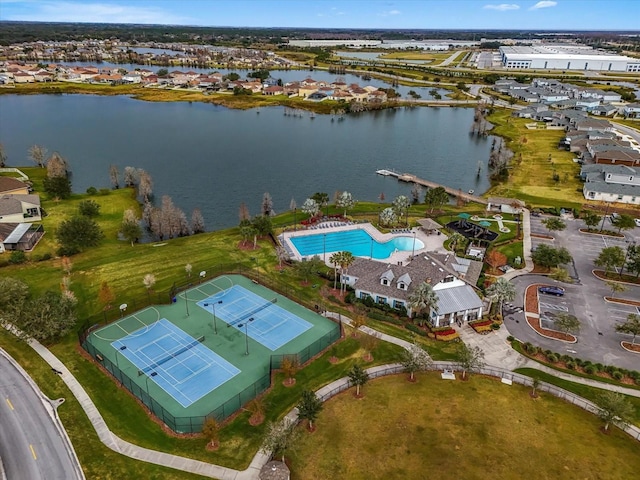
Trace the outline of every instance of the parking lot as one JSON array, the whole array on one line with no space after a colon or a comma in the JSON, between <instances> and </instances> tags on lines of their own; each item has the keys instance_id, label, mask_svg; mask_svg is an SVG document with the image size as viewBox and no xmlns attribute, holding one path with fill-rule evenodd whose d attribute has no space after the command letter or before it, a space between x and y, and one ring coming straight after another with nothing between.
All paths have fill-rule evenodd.
<instances>
[{"instance_id":1,"label":"parking lot","mask_svg":"<svg viewBox=\"0 0 640 480\"><path fill-rule=\"evenodd\" d=\"M531 232L538 235L553 236L555 240L542 239L532 236L532 249L542 244L554 247L566 247L574 259L572 264L565 266L574 280L573 284L560 283L543 276L527 275L512 279L519 294L511 305L505 305L505 324L510 333L521 340L531 342L544 348L600 363L640 370L640 360L638 355L623 350L619 344L622 339L631 338L615 332L615 326L625 321L629 313L640 313L636 307L604 301L604 296L611 296L611 290L604 282L593 275L594 261L605 247L618 246L626 250L629 241L640 243L640 227L623 232L626 238L618 238L581 233L579 229L584 227L584 221L571 219L564 220L568 227L563 231L549 233L541 221L548 216L531 217ZM553 319L558 313L565 312L575 316L581 323L577 344L568 344L538 336L527 324L522 311L524 290L529 285L535 283L560 286L566 289L563 297L539 294L541 322L544 327L553 328ZM616 297L640 300L640 287L627 284L625 292L617 293ZM610 220L606 219L605 228L611 228Z\"/></svg>"}]
</instances>

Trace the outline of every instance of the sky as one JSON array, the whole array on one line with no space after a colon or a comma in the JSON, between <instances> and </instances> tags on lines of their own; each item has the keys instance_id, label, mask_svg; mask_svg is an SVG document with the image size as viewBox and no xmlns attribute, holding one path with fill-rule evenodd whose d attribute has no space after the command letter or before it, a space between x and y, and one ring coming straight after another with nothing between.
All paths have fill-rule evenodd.
<instances>
[{"instance_id":1,"label":"sky","mask_svg":"<svg viewBox=\"0 0 640 480\"><path fill-rule=\"evenodd\" d=\"M65 22L172 24L208 26L341 28L495 29L550 30L640 30L640 0L364 0L0 0L0 21L7 20Z\"/></svg>"}]
</instances>

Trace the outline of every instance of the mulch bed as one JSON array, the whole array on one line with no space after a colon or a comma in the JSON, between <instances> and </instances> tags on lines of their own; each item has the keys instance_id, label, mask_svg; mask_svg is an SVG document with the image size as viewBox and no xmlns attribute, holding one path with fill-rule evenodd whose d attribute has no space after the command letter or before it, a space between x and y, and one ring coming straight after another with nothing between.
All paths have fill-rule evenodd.
<instances>
[{"instance_id":1,"label":"mulch bed","mask_svg":"<svg viewBox=\"0 0 640 480\"><path fill-rule=\"evenodd\" d=\"M615 282L633 285L640 285L640 278L634 277L627 275L622 275L622 278L616 273L609 272L608 274L603 270L592 270L593 275L602 280Z\"/></svg>"},{"instance_id":2,"label":"mulch bed","mask_svg":"<svg viewBox=\"0 0 640 480\"><path fill-rule=\"evenodd\" d=\"M624 238L624 235L607 231L591 230L583 228L579 228L580 234L581 233L605 236L619 238Z\"/></svg>"},{"instance_id":3,"label":"mulch bed","mask_svg":"<svg viewBox=\"0 0 640 480\"><path fill-rule=\"evenodd\" d=\"M543 286L542 284L533 284L526 288L525 296L525 315L527 323L539 334L546 337L572 343L576 342L577 338L573 335L544 328L541 326L539 318L535 318L526 314L527 313L539 314L538 295L538 287Z\"/></svg>"},{"instance_id":4,"label":"mulch bed","mask_svg":"<svg viewBox=\"0 0 640 480\"><path fill-rule=\"evenodd\" d=\"M284 387L289 388L295 385L296 383L296 379L294 378L288 378L283 381L282 384Z\"/></svg>"},{"instance_id":5,"label":"mulch bed","mask_svg":"<svg viewBox=\"0 0 640 480\"><path fill-rule=\"evenodd\" d=\"M621 342L624 348L635 353L639 353L640 355L640 344L633 344L629 342L624 341L622 342Z\"/></svg>"},{"instance_id":6,"label":"mulch bed","mask_svg":"<svg viewBox=\"0 0 640 480\"><path fill-rule=\"evenodd\" d=\"M551 236L548 235L535 233L531 233L530 236L533 237L543 239L551 240L555 240L555 238Z\"/></svg>"},{"instance_id":7,"label":"mulch bed","mask_svg":"<svg viewBox=\"0 0 640 480\"><path fill-rule=\"evenodd\" d=\"M605 300L612 303L618 303L627 305L640 307L640 302L626 299L612 297L604 296Z\"/></svg>"},{"instance_id":8,"label":"mulch bed","mask_svg":"<svg viewBox=\"0 0 640 480\"><path fill-rule=\"evenodd\" d=\"M247 251L256 250L261 248L259 244L258 243L254 249L254 246L253 241L248 242L242 241L240 241L237 245L238 250Z\"/></svg>"}]
</instances>

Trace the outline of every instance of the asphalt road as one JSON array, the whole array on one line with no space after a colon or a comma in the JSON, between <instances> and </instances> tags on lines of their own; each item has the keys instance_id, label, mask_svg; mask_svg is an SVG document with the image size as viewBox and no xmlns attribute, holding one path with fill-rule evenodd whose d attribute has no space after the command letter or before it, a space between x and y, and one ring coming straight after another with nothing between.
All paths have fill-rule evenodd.
<instances>
[{"instance_id":1,"label":"asphalt road","mask_svg":"<svg viewBox=\"0 0 640 480\"><path fill-rule=\"evenodd\" d=\"M71 456L67 450L66 445L51 416L45 407L43 400L34 390L28 381L7 358L0 354L0 454L8 480L73 480L78 478Z\"/></svg>"}]
</instances>

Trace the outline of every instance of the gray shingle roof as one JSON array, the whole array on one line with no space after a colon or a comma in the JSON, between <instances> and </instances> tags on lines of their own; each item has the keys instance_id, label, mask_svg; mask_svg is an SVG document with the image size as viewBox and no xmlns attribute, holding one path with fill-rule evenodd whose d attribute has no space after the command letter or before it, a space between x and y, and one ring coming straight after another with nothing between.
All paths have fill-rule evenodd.
<instances>
[{"instance_id":1,"label":"gray shingle roof","mask_svg":"<svg viewBox=\"0 0 640 480\"><path fill-rule=\"evenodd\" d=\"M483 303L469 284L460 286L436 290L436 293L438 297L438 314L441 315L482 307Z\"/></svg>"}]
</instances>

